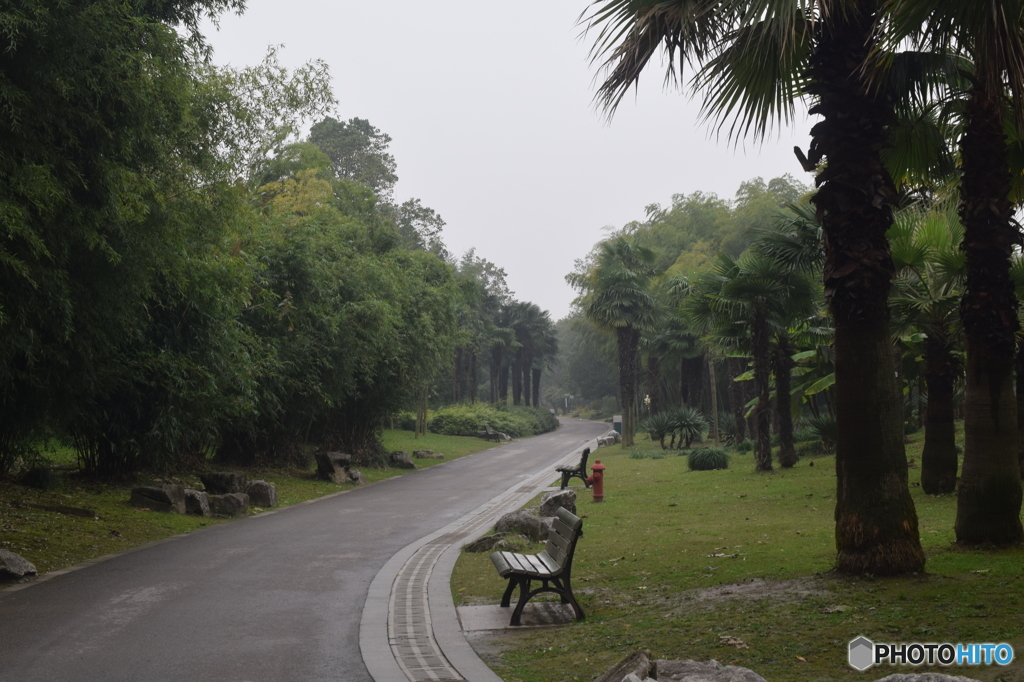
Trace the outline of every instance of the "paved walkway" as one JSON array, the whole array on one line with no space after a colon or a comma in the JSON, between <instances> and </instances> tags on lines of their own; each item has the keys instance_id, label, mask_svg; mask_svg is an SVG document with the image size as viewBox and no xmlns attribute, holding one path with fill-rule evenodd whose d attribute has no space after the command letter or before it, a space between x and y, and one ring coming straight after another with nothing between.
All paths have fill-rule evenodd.
<instances>
[{"instance_id":1,"label":"paved walkway","mask_svg":"<svg viewBox=\"0 0 1024 682\"><path fill-rule=\"evenodd\" d=\"M175 682L187 678L256 682L353 682L460 679L482 682L498 680L476 657L462 635L447 583L461 544L486 530L500 512L521 505L552 480L555 461L572 460L586 444L606 429L602 424L569 419L557 431L341 493L172 538L45 576L37 582L0 590L0 682L111 682L120 681ZM118 530L109 520L81 520L99 534Z\"/></svg>"}]
</instances>

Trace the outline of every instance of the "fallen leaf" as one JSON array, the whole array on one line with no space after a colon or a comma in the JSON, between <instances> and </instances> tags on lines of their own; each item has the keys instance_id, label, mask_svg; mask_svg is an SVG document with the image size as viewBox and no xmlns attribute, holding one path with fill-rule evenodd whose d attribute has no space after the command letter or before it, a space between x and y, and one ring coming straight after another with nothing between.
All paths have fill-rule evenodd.
<instances>
[{"instance_id":1,"label":"fallen leaf","mask_svg":"<svg viewBox=\"0 0 1024 682\"><path fill-rule=\"evenodd\" d=\"M798 655L794 657L801 661L806 663L807 661L808 660L803 657Z\"/></svg>"}]
</instances>

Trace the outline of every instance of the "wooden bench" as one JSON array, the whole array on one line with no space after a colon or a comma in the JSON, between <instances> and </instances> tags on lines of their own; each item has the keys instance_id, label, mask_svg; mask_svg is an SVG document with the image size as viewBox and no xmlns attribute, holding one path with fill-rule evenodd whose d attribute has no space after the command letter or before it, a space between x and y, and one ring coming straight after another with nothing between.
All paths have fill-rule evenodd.
<instances>
[{"instance_id":1,"label":"wooden bench","mask_svg":"<svg viewBox=\"0 0 1024 682\"><path fill-rule=\"evenodd\" d=\"M585 615L573 594L571 586L571 572L573 557L577 540L582 534L582 520L563 508L559 508L548 536L546 548L537 555L528 555L510 552L494 552L489 557L501 577L509 580L501 601L501 607L509 607L512 592L519 587L519 598L509 623L513 626L519 626L524 607L531 598L542 592L550 592L560 595L562 604L568 603L572 606L576 620L583 620ZM542 585L536 589L531 590L531 581L541 581Z\"/></svg>"},{"instance_id":2,"label":"wooden bench","mask_svg":"<svg viewBox=\"0 0 1024 682\"><path fill-rule=\"evenodd\" d=\"M590 448L584 448L580 461L577 466L567 467L559 467L555 470L561 474L561 489L566 489L571 478L575 477L579 478L583 481L586 488L590 487L587 477L586 468L588 457L590 453Z\"/></svg>"},{"instance_id":3,"label":"wooden bench","mask_svg":"<svg viewBox=\"0 0 1024 682\"><path fill-rule=\"evenodd\" d=\"M489 424L485 424L485 429L483 433L484 439L488 441L492 439L496 442L500 442L500 434L489 426Z\"/></svg>"}]
</instances>

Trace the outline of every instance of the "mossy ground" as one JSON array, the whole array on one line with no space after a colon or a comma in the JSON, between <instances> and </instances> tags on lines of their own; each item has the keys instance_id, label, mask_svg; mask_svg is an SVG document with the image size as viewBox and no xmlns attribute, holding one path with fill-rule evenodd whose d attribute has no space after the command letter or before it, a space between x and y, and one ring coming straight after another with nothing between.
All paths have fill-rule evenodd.
<instances>
[{"instance_id":1,"label":"mossy ground","mask_svg":"<svg viewBox=\"0 0 1024 682\"><path fill-rule=\"evenodd\" d=\"M12 481L0 481L0 548L14 552L34 563L40 574L60 569L107 554L124 550L147 542L190 531L226 520L150 512L134 508L128 504L131 487L165 480L201 490L198 474L170 475L139 475L135 480L119 482L95 481L65 471L57 488L43 491ZM352 484L336 484L315 479L315 467L308 470L288 469L241 470L251 479L267 480L276 486L279 506L287 506L351 488ZM445 454L448 461L497 446L480 439L429 434L416 440L409 431L386 431L383 440L388 450L431 449ZM57 505L89 509L98 513L99 519L74 517L26 506L30 504ZM50 448L46 455L58 467L74 464L74 454L66 449ZM401 475L404 469L362 469L370 482ZM438 465L443 460L414 460L420 468Z\"/></svg>"},{"instance_id":2,"label":"mossy ground","mask_svg":"<svg viewBox=\"0 0 1024 682\"><path fill-rule=\"evenodd\" d=\"M591 680L635 648L650 648L656 658L709 660L751 668L771 682L877 679L896 672L942 672L993 682L1024 681L1024 550L961 549L953 544L956 496L925 496L918 485L920 469L909 469L927 562L927 573L899 578L844 577L832 573L835 478L833 457L805 457L792 469L756 475L752 453L732 453L729 470L688 472L686 457L638 458L637 454L664 455L645 442L631 449L605 448L595 455L605 466L605 503L593 504L589 491L580 491L578 511L586 520L574 563L574 587L588 618L570 626L502 635L496 645L501 649L499 673L508 682ZM877 642L1009 642L1019 657L1009 667L881 667L858 673L847 665L847 643L861 634ZM486 554L462 554L451 583L458 603L497 603L504 588ZM920 461L923 434L915 434L908 445L908 458Z\"/></svg>"}]
</instances>

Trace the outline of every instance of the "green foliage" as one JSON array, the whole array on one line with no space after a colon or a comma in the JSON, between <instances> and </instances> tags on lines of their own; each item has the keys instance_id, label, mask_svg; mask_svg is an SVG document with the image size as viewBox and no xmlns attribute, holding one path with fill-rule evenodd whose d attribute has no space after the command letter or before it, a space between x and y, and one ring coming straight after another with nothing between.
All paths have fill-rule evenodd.
<instances>
[{"instance_id":1,"label":"green foliage","mask_svg":"<svg viewBox=\"0 0 1024 682\"><path fill-rule=\"evenodd\" d=\"M817 417L812 417L808 420L809 428L821 442L826 452L831 453L835 450L837 438L837 430L836 419L834 415L827 414L823 414Z\"/></svg>"},{"instance_id":2,"label":"green foliage","mask_svg":"<svg viewBox=\"0 0 1024 682\"><path fill-rule=\"evenodd\" d=\"M671 413L673 428L672 432L679 438L680 442L685 444L684 447L688 447L694 440L702 440L708 429L708 423L706 419L696 408L688 407L682 407Z\"/></svg>"},{"instance_id":3,"label":"green foliage","mask_svg":"<svg viewBox=\"0 0 1024 682\"><path fill-rule=\"evenodd\" d=\"M431 432L449 435L474 436L488 425L494 430L516 438L529 436L554 430L558 425L557 419L547 410L542 408L524 407L500 408L481 403L448 406L437 410L428 427Z\"/></svg>"},{"instance_id":4,"label":"green foliage","mask_svg":"<svg viewBox=\"0 0 1024 682\"><path fill-rule=\"evenodd\" d=\"M753 441L749 439L746 439L736 444L736 448L739 453L744 453L752 451L754 449L754 445Z\"/></svg>"},{"instance_id":5,"label":"green foliage","mask_svg":"<svg viewBox=\"0 0 1024 682\"><path fill-rule=\"evenodd\" d=\"M691 471L701 471L727 469L729 464L729 456L723 449L707 448L703 448L692 451L688 457L688 466Z\"/></svg>"}]
</instances>

